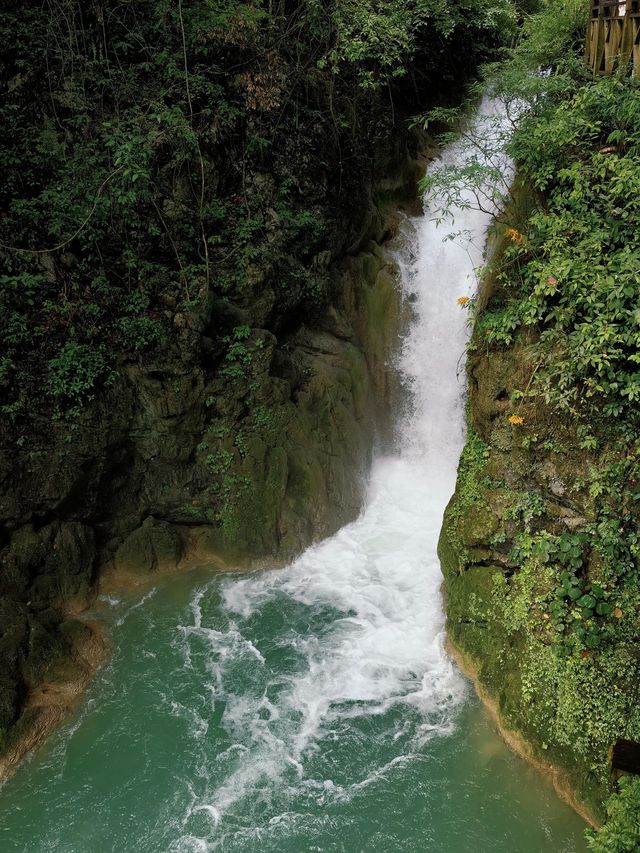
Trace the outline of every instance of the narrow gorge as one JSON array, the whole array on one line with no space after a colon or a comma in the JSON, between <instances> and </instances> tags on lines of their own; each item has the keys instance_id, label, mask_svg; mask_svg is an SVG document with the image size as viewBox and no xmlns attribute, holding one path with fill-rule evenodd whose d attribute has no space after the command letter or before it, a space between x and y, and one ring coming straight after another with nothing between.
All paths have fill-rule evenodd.
<instances>
[{"instance_id":1,"label":"narrow gorge","mask_svg":"<svg viewBox=\"0 0 640 853\"><path fill-rule=\"evenodd\" d=\"M12 836L27 840L31 848L111 850L128 846L144 851L366 849L467 850L471 836L486 848L581 851L580 821L499 742L444 650L441 575L436 550L443 509L454 487L456 464L464 439L464 385L459 368L467 337L466 318L457 298L472 297L489 217L479 212L459 210L455 224L468 235L460 242L443 242L443 232L426 215L405 220L386 256L406 325L394 363L406 393L398 397L393 454L377 455L368 482L363 513L333 536L307 550L287 568L212 578L199 569L155 585L146 595L101 596L101 618L114 625L115 658L90 693L90 703L33 766L22 771L6 791L3 843L10 848ZM100 817L92 830L82 820L69 822L65 802L78 814L94 813ZM527 786L528 795L514 800L510 786ZM455 146L435 162L456 162ZM45 835L36 803L46 802ZM88 775L103 781L88 788L80 782ZM485 814L487 791L491 791L491 815Z\"/></svg>"},{"instance_id":2,"label":"narrow gorge","mask_svg":"<svg viewBox=\"0 0 640 853\"><path fill-rule=\"evenodd\" d=\"M635 11L582 2L533 0L356 0L352 2L191 0L150 4L54 0L45 8L10 2L0 24L0 153L5 175L0 200L0 846L16 853L244 851L485 851L635 853L640 849L638 429L640 96L629 39Z\"/></svg>"}]
</instances>

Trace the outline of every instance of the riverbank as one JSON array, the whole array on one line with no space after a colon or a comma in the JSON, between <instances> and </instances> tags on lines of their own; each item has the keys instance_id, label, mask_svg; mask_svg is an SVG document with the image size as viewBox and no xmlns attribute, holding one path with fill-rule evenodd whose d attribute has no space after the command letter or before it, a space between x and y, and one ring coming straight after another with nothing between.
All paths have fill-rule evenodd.
<instances>
[{"instance_id":1,"label":"riverbank","mask_svg":"<svg viewBox=\"0 0 640 853\"><path fill-rule=\"evenodd\" d=\"M507 725L501 716L497 701L483 686L478 677L480 663L476 662L447 635L445 643L445 649L461 671L472 683L476 693L505 743L515 753L532 766L549 781L558 796L568 805L588 824L597 831L603 825L583 802L579 800L568 776L562 768L549 762L542 761L535 753L533 746L519 733Z\"/></svg>"},{"instance_id":2,"label":"riverbank","mask_svg":"<svg viewBox=\"0 0 640 853\"><path fill-rule=\"evenodd\" d=\"M103 623L79 619L74 620L74 633L68 657L55 660L50 665L44 680L31 686L25 699L23 712L19 722L12 731L5 748L0 755L0 784L9 779L27 755L37 750L69 716L81 700L89 682L97 670L106 660L109 653L109 639Z\"/></svg>"}]
</instances>

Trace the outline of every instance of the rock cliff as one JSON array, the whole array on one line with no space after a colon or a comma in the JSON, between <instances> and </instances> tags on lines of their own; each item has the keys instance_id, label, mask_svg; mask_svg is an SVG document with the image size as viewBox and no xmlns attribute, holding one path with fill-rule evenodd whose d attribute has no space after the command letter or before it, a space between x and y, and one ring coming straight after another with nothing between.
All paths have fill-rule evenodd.
<instances>
[{"instance_id":1,"label":"rock cliff","mask_svg":"<svg viewBox=\"0 0 640 853\"><path fill-rule=\"evenodd\" d=\"M313 541L328 535L358 514L365 477L374 445L385 440L394 382L387 367L398 335L399 297L392 265L381 244L392 231L397 204L413 204L420 163L405 156L403 169L365 213L361 237L353 252L328 265L332 299L308 321L280 334L255 325L258 315L239 325L222 361L212 348L218 306L210 301L200 310L174 317L179 332L168 350L154 360L122 363L104 392L72 418L44 421L23 451L9 422L2 424L3 451L0 472L0 515L5 533L0 559L0 728L9 746L25 729L27 720L14 727L38 684L67 682L70 662L82 669L83 645L90 637L74 616L92 601L100 581L117 582L196 563L239 568L283 564Z\"/></svg>"}]
</instances>

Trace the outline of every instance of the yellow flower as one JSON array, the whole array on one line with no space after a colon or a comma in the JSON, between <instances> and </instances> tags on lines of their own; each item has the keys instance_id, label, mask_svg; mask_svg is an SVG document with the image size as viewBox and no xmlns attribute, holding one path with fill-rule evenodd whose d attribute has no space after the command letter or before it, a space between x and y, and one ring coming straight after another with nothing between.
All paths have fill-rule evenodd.
<instances>
[{"instance_id":1,"label":"yellow flower","mask_svg":"<svg viewBox=\"0 0 640 853\"><path fill-rule=\"evenodd\" d=\"M525 238L520 232L513 228L507 228L505 231L505 236L509 239L516 243L523 243Z\"/></svg>"},{"instance_id":2,"label":"yellow flower","mask_svg":"<svg viewBox=\"0 0 640 853\"><path fill-rule=\"evenodd\" d=\"M516 415L511 415L508 419L509 423L515 426L518 425L522 425L524 422L524 418L520 416Z\"/></svg>"},{"instance_id":3,"label":"yellow flower","mask_svg":"<svg viewBox=\"0 0 640 853\"><path fill-rule=\"evenodd\" d=\"M470 297L466 296L462 296L457 298L457 304L461 306L466 306L470 301Z\"/></svg>"}]
</instances>

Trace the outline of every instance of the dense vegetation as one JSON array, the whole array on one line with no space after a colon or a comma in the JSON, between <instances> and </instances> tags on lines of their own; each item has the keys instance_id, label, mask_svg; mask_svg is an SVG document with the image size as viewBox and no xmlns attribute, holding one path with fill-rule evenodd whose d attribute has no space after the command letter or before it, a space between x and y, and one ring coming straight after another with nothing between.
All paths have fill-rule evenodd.
<instances>
[{"instance_id":1,"label":"dense vegetation","mask_svg":"<svg viewBox=\"0 0 640 853\"><path fill-rule=\"evenodd\" d=\"M535 743L539 754L569 768L573 786L597 813L610 786L607 749L619 736L640 740L640 568L639 557L640 445L639 441L640 283L640 85L623 69L615 76L592 79L582 65L585 7L570 1L560 8L552 3L527 24L525 39L506 62L487 71L492 91L506 99L510 126L493 129L516 163L519 180L505 190L494 161L484 168L471 158L461 169L441 173L434 181L455 201L460 185L484 184L473 203L491 203L501 198L505 207L499 248L485 287L488 303L479 305L472 344L472 367L498 376L504 364L513 366L504 394L495 399L491 419L476 413L482 436L473 432L464 455L456 507L449 513L450 543L458 546L462 566L475 563L465 545L480 539L503 568L478 574L474 595L477 619L488 619L489 629L458 637L468 652L493 660L483 668L485 682L499 697L504 717ZM598 851L634 851L640 848L639 784L633 780L609 806L610 824L591 844ZM470 532L470 515L488 492L501 495L484 517L475 516L476 532ZM472 148L487 142L473 138Z\"/></svg>"},{"instance_id":2,"label":"dense vegetation","mask_svg":"<svg viewBox=\"0 0 640 853\"><path fill-rule=\"evenodd\" d=\"M358 238L357 205L365 205L367 178L375 162L375 146L387 147L395 117L413 97L430 98L429 86L437 77L474 66L511 25L513 16L508 1L471 0L448 5L438 0L332 2L240 2L236 0L98 4L58 0L46 7L9 3L0 22L3 50L0 73L4 88L0 119L0 163L4 176L0 204L0 383L3 414L21 423L18 440L26 441L34 410L58 414L76 409L112 379L120 359L137 359L171 345L178 331L214 317L212 358L218 362L233 343L233 328L255 325L278 329L296 323L327 298L329 262ZM462 64L454 57L461 43L467 44Z\"/></svg>"}]
</instances>

